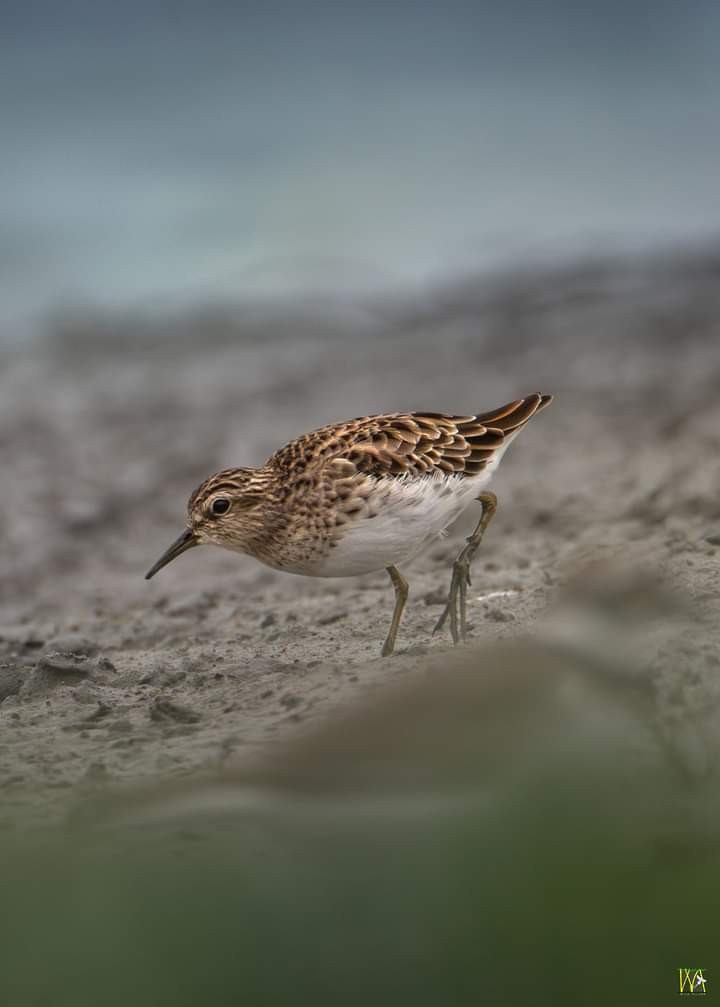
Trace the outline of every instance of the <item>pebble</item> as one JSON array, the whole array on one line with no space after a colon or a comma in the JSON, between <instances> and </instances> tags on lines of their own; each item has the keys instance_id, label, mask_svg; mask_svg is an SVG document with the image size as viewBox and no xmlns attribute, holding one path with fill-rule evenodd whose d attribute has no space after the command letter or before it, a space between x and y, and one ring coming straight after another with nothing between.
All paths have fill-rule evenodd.
<instances>
[{"instance_id":1,"label":"pebble","mask_svg":"<svg viewBox=\"0 0 720 1007\"><path fill-rule=\"evenodd\" d=\"M98 651L98 645L90 639L78 634L66 634L51 639L46 642L44 649L45 654L55 654L72 655L86 657L95 655Z\"/></svg>"},{"instance_id":2,"label":"pebble","mask_svg":"<svg viewBox=\"0 0 720 1007\"><path fill-rule=\"evenodd\" d=\"M116 673L115 666L106 658L94 659L83 650L95 650L94 644L87 648L77 644L77 649L57 649L54 641L52 645L48 644L40 657L36 666L22 680L21 695L30 696L49 692L59 685L74 686L90 682L100 685L111 684L111 675Z\"/></svg>"},{"instance_id":3,"label":"pebble","mask_svg":"<svg viewBox=\"0 0 720 1007\"><path fill-rule=\"evenodd\" d=\"M55 652L44 655L38 663L37 670L41 672L47 672L58 676L76 678L84 678L90 674L92 666L85 656L66 653Z\"/></svg>"}]
</instances>

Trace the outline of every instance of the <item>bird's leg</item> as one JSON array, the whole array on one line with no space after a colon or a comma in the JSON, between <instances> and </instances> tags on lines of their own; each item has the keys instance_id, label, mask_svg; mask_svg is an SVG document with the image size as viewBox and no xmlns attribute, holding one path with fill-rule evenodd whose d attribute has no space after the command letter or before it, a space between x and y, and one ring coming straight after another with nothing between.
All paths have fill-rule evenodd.
<instances>
[{"instance_id":1,"label":"bird's leg","mask_svg":"<svg viewBox=\"0 0 720 1007\"><path fill-rule=\"evenodd\" d=\"M465 641L467 633L466 604L467 586L471 584L470 575L470 565L479 546L485 531L497 508L497 498L493 492L482 492L477 499L482 505L481 517L473 533L467 538L466 543L453 564L453 570L447 604L433 630L433 634L437 633L445 624L449 616L451 633L455 646L461 640Z\"/></svg>"},{"instance_id":2,"label":"bird's leg","mask_svg":"<svg viewBox=\"0 0 720 1007\"><path fill-rule=\"evenodd\" d=\"M386 568L395 589L395 604L390 628L382 649L382 656L388 656L393 653L398 630L409 591L408 583L395 566L391 565Z\"/></svg>"}]
</instances>

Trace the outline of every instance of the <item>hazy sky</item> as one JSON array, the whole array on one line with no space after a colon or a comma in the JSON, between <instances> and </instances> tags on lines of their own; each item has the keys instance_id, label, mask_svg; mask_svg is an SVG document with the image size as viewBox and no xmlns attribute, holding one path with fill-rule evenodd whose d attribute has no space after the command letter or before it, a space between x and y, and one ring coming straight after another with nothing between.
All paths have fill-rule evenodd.
<instances>
[{"instance_id":1,"label":"hazy sky","mask_svg":"<svg viewBox=\"0 0 720 1007\"><path fill-rule=\"evenodd\" d=\"M5 324L63 303L152 304L305 285L359 288L412 283L529 254L552 256L578 250L715 235L720 224L720 4L715 0L592 3L516 0L494 3L323 2L267 3L0 2L0 83L4 137L0 171L0 283Z\"/></svg>"}]
</instances>

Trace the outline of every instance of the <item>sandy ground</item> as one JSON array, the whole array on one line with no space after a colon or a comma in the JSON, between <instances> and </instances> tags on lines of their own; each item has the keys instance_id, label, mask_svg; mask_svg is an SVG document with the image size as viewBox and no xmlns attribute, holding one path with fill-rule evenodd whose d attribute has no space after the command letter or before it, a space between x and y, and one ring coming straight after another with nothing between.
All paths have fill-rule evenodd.
<instances>
[{"instance_id":1,"label":"sandy ground","mask_svg":"<svg viewBox=\"0 0 720 1007\"><path fill-rule=\"evenodd\" d=\"M393 602L386 574L339 580L314 580L276 573L249 559L210 548L192 551L147 584L142 575L183 527L186 498L202 477L223 466L257 464L294 435L336 419L388 410L483 411L529 391L554 392L556 403L528 426L505 458L493 485L501 505L477 559L470 598L474 639L530 636L579 570L617 566L645 572L679 596L706 624L717 624L720 605L720 500L717 462L720 439L720 258L708 253L647 261L609 262L462 283L416 301L343 306L321 301L210 312L171 320L66 318L31 350L3 352L0 409L2 600L0 634L0 827L12 828L21 820L57 822L70 804L107 783L179 777L217 766L239 765L384 682L442 665L449 640L430 635L442 605L462 527L406 570L412 590L396 657L378 657ZM686 639L682 670L675 653L664 673L705 703L720 677L717 641Z\"/></svg>"}]
</instances>

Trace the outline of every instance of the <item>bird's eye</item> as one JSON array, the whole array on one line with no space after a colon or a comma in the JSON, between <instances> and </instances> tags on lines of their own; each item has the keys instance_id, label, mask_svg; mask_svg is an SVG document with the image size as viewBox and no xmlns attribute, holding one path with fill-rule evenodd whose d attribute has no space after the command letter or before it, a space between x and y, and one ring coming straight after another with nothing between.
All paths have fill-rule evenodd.
<instances>
[{"instance_id":1,"label":"bird's eye","mask_svg":"<svg viewBox=\"0 0 720 1007\"><path fill-rule=\"evenodd\" d=\"M218 515L226 514L230 507L230 501L226 498L216 498L213 502L211 507L213 514Z\"/></svg>"}]
</instances>

